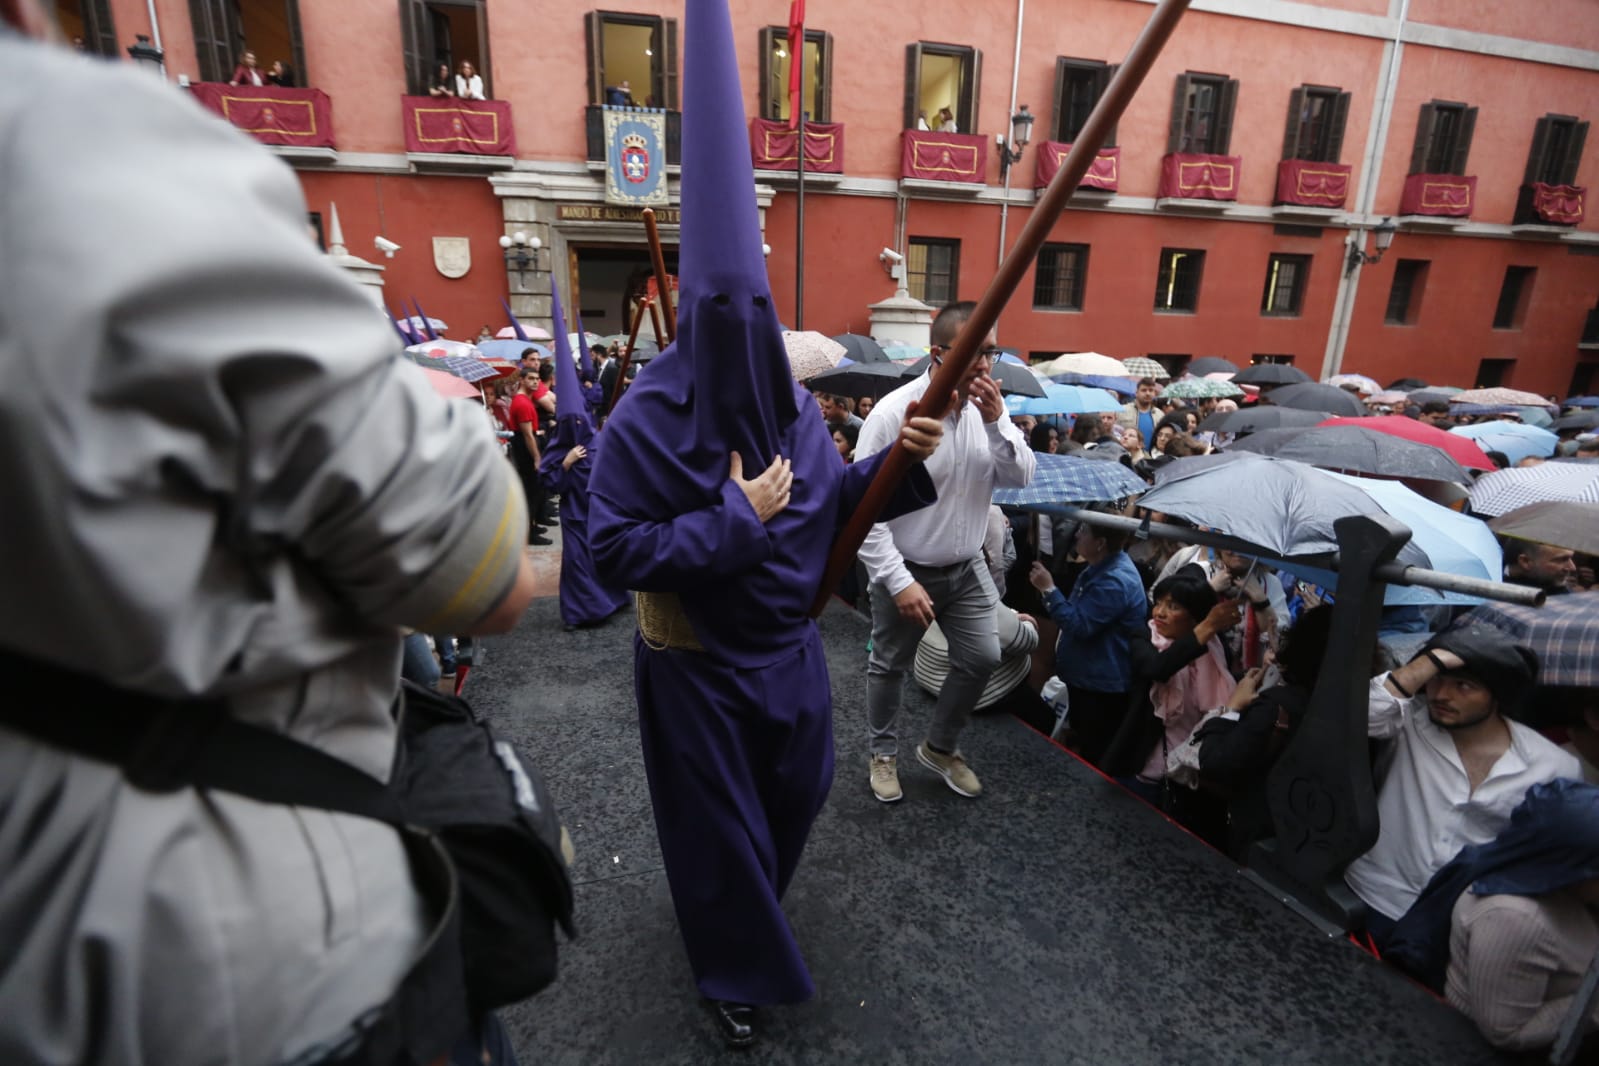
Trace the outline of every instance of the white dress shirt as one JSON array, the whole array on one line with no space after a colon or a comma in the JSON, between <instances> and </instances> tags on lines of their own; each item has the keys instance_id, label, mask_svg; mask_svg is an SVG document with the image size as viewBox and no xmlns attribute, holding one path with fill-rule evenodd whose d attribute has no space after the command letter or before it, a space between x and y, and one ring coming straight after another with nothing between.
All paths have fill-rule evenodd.
<instances>
[{"instance_id":1,"label":"white dress shirt","mask_svg":"<svg viewBox=\"0 0 1599 1066\"><path fill-rule=\"evenodd\" d=\"M929 566L945 566L977 557L988 527L988 512L995 486L1026 487L1035 470L1036 460L1020 430L1003 414L995 423L985 423L975 402L969 401L944 418L944 436L935 452L924 465L936 488L938 499L933 505L872 527L859 553L872 581L884 583L891 594L896 595L915 581L905 565L906 560ZM888 447L897 436L910 402L919 401L931 382L931 370L880 400L873 408L860 431L856 451L857 461Z\"/></svg>"},{"instance_id":2,"label":"white dress shirt","mask_svg":"<svg viewBox=\"0 0 1599 1066\"><path fill-rule=\"evenodd\" d=\"M1376 845L1349 865L1344 880L1370 907L1392 920L1402 917L1434 874L1466 846L1491 841L1508 825L1511 813L1533 784L1579 775L1577 760L1527 726L1506 719L1512 743L1473 793L1451 734L1432 723L1424 695L1402 700L1386 688L1387 672L1370 682L1368 735L1393 741L1380 756L1378 803L1381 831Z\"/></svg>"},{"instance_id":3,"label":"white dress shirt","mask_svg":"<svg viewBox=\"0 0 1599 1066\"><path fill-rule=\"evenodd\" d=\"M457 98L472 100L485 100L482 77L475 74L469 79L460 75L455 76Z\"/></svg>"}]
</instances>

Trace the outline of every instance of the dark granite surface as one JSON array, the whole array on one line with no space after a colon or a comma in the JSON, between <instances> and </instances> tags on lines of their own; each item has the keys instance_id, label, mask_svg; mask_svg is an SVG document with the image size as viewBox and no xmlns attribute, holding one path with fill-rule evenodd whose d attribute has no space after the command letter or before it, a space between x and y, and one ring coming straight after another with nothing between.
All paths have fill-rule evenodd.
<instances>
[{"instance_id":1,"label":"dark granite surface","mask_svg":"<svg viewBox=\"0 0 1599 1066\"><path fill-rule=\"evenodd\" d=\"M597 629L563 633L553 598L536 601L517 632L488 641L488 660L472 677L466 694L527 750L550 780L577 847L579 941L564 948L560 981L533 1001L503 1012L523 1063L699 1063L720 1058L753 1063L1447 1063L1453 1066L1500 1061L1465 1019L1343 941L1330 941L1237 874L1229 863L1009 716L977 720L962 745L986 789L980 800L964 800L911 758L901 759L905 801L887 807L872 799L866 781L864 706L865 621L835 604L821 620L834 680L839 774L786 903L820 992L814 1002L764 1012L763 1042L745 1053L722 1049L698 1000L679 941L651 819L631 694L631 613ZM903 750L908 757L930 703L912 687Z\"/></svg>"}]
</instances>

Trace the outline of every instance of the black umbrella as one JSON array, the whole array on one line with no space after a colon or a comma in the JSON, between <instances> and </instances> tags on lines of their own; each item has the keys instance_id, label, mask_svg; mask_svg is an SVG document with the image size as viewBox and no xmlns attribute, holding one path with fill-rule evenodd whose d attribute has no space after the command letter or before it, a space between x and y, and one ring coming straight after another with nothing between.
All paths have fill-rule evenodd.
<instances>
[{"instance_id":1,"label":"black umbrella","mask_svg":"<svg viewBox=\"0 0 1599 1066\"><path fill-rule=\"evenodd\" d=\"M1453 393L1437 389L1423 388L1411 392L1407 398L1409 403L1424 404L1430 402L1448 402L1452 399Z\"/></svg>"},{"instance_id":2,"label":"black umbrella","mask_svg":"<svg viewBox=\"0 0 1599 1066\"><path fill-rule=\"evenodd\" d=\"M878 363L849 364L826 371L811 378L807 384L815 391L858 398L864 396L879 398L903 384L902 369L899 365L891 362Z\"/></svg>"},{"instance_id":3,"label":"black umbrella","mask_svg":"<svg viewBox=\"0 0 1599 1066\"><path fill-rule=\"evenodd\" d=\"M1203 376L1210 373L1236 373L1240 371L1240 367L1225 359L1214 356L1205 356L1191 361L1185 368L1185 372L1197 376Z\"/></svg>"},{"instance_id":4,"label":"black umbrella","mask_svg":"<svg viewBox=\"0 0 1599 1066\"><path fill-rule=\"evenodd\" d=\"M1325 419L1324 413L1265 405L1214 414L1203 420L1198 427L1199 431L1209 432L1243 434L1288 427L1310 427L1318 424Z\"/></svg>"},{"instance_id":5,"label":"black umbrella","mask_svg":"<svg viewBox=\"0 0 1599 1066\"><path fill-rule=\"evenodd\" d=\"M845 347L847 357L857 364L888 363L891 361L879 343L871 337L848 333L831 338Z\"/></svg>"},{"instance_id":6,"label":"black umbrella","mask_svg":"<svg viewBox=\"0 0 1599 1066\"><path fill-rule=\"evenodd\" d=\"M1358 426L1337 425L1297 429L1277 429L1256 433L1233 444L1228 450L1247 451L1302 462L1313 466L1362 474L1452 482L1458 484L1468 484L1471 478L1458 462L1438 448Z\"/></svg>"},{"instance_id":7,"label":"black umbrella","mask_svg":"<svg viewBox=\"0 0 1599 1066\"><path fill-rule=\"evenodd\" d=\"M1548 428L1557 431L1572 429L1586 429L1599 427L1599 410L1593 411L1584 411L1564 416L1554 421Z\"/></svg>"},{"instance_id":8,"label":"black umbrella","mask_svg":"<svg viewBox=\"0 0 1599 1066\"><path fill-rule=\"evenodd\" d=\"M1311 377L1303 371L1286 364L1261 363L1251 366L1235 374L1231 381L1236 384L1273 385L1285 385L1314 381Z\"/></svg>"},{"instance_id":9,"label":"black umbrella","mask_svg":"<svg viewBox=\"0 0 1599 1066\"><path fill-rule=\"evenodd\" d=\"M1424 389L1429 387L1428 383L1422 379L1411 377L1406 377L1398 380L1388 385L1387 390L1411 391L1419 389Z\"/></svg>"},{"instance_id":10,"label":"black umbrella","mask_svg":"<svg viewBox=\"0 0 1599 1066\"><path fill-rule=\"evenodd\" d=\"M1002 393L1040 398L1046 395L1042 383L1029 369L1009 362L996 361L991 364L990 376L1000 387ZM904 378L914 378L926 371L930 363L930 357L924 357L903 368L902 374Z\"/></svg>"},{"instance_id":11,"label":"black umbrella","mask_svg":"<svg viewBox=\"0 0 1599 1066\"><path fill-rule=\"evenodd\" d=\"M1359 397L1335 386L1314 382L1283 386L1273 389L1265 401L1279 406L1358 417L1369 414Z\"/></svg>"}]
</instances>

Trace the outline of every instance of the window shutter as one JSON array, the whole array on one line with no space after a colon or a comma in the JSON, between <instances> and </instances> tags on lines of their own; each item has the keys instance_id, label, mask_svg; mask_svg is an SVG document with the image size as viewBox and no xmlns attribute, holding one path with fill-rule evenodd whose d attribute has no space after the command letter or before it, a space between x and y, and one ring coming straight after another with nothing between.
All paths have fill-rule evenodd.
<instances>
[{"instance_id":1,"label":"window shutter","mask_svg":"<svg viewBox=\"0 0 1599 1066\"><path fill-rule=\"evenodd\" d=\"M421 95L426 92L432 71L428 68L432 53L431 40L431 29L427 9L422 0L400 0L400 12L402 27L402 43L406 82L406 92L411 95Z\"/></svg>"},{"instance_id":2,"label":"window shutter","mask_svg":"<svg viewBox=\"0 0 1599 1066\"><path fill-rule=\"evenodd\" d=\"M91 51L110 58L119 58L113 18L107 0L90 0L82 5L82 12L85 23L85 46Z\"/></svg>"},{"instance_id":3,"label":"window shutter","mask_svg":"<svg viewBox=\"0 0 1599 1066\"><path fill-rule=\"evenodd\" d=\"M1221 155L1229 154L1231 132L1238 93L1238 80L1229 78L1223 85L1217 110L1216 126L1212 150L1214 154Z\"/></svg>"},{"instance_id":4,"label":"window shutter","mask_svg":"<svg viewBox=\"0 0 1599 1066\"><path fill-rule=\"evenodd\" d=\"M1303 86L1291 90L1286 126L1280 159L1289 160L1298 158L1299 144L1299 135L1302 123L1302 117L1307 91Z\"/></svg>"},{"instance_id":5,"label":"window shutter","mask_svg":"<svg viewBox=\"0 0 1599 1066\"><path fill-rule=\"evenodd\" d=\"M920 107L920 73L922 53L922 46L919 42L907 46L906 53L904 111L904 129L915 129Z\"/></svg>"},{"instance_id":6,"label":"window shutter","mask_svg":"<svg viewBox=\"0 0 1599 1066\"><path fill-rule=\"evenodd\" d=\"M1167 154L1179 152L1182 143L1186 112L1186 102L1189 88L1190 76L1185 73L1175 78L1173 101L1170 118Z\"/></svg>"},{"instance_id":7,"label":"window shutter","mask_svg":"<svg viewBox=\"0 0 1599 1066\"><path fill-rule=\"evenodd\" d=\"M1577 122L1568 141L1565 158L1560 176L1561 184L1575 185L1579 166L1589 126L1589 122Z\"/></svg>"},{"instance_id":8,"label":"window shutter","mask_svg":"<svg viewBox=\"0 0 1599 1066\"><path fill-rule=\"evenodd\" d=\"M818 112L817 121L824 122L831 122L831 98L833 39L831 33L823 33L820 48L820 68L818 76L817 108Z\"/></svg>"},{"instance_id":9,"label":"window shutter","mask_svg":"<svg viewBox=\"0 0 1599 1066\"><path fill-rule=\"evenodd\" d=\"M311 87L305 59L304 42L298 5L298 0L285 0L285 10L294 70L293 74L299 87Z\"/></svg>"},{"instance_id":10,"label":"window shutter","mask_svg":"<svg viewBox=\"0 0 1599 1066\"><path fill-rule=\"evenodd\" d=\"M1548 139L1553 123L1548 115L1536 121L1531 147L1524 174L1523 184L1531 184L1538 181L1543 170L1544 157L1548 147Z\"/></svg>"},{"instance_id":11,"label":"window shutter","mask_svg":"<svg viewBox=\"0 0 1599 1066\"><path fill-rule=\"evenodd\" d=\"M480 59L478 72L483 80L484 94L489 99L494 99L493 76L489 29L487 23L487 12L484 0L476 0L474 5L476 20L478 54Z\"/></svg>"},{"instance_id":12,"label":"window shutter","mask_svg":"<svg viewBox=\"0 0 1599 1066\"><path fill-rule=\"evenodd\" d=\"M1413 150L1408 173L1413 175L1424 172L1427 160L1430 156L1435 122L1436 108L1432 103L1421 105Z\"/></svg>"},{"instance_id":13,"label":"window shutter","mask_svg":"<svg viewBox=\"0 0 1599 1066\"><path fill-rule=\"evenodd\" d=\"M605 85L603 63L603 24L600 12L589 12L584 15L585 44L588 61L588 69L589 105L602 105L605 101L604 91Z\"/></svg>"},{"instance_id":14,"label":"window shutter","mask_svg":"<svg viewBox=\"0 0 1599 1066\"><path fill-rule=\"evenodd\" d=\"M974 134L979 132L980 116L979 106L982 64L982 51L974 48L971 53L970 82L965 88L962 110L966 113L961 123L961 132ZM1005 119L1006 136L1009 137L1009 115Z\"/></svg>"},{"instance_id":15,"label":"window shutter","mask_svg":"<svg viewBox=\"0 0 1599 1066\"><path fill-rule=\"evenodd\" d=\"M772 85L771 55L775 45L776 31L771 27L763 27L758 34L758 114L762 119L777 120L779 112L777 108Z\"/></svg>"},{"instance_id":16,"label":"window shutter","mask_svg":"<svg viewBox=\"0 0 1599 1066\"><path fill-rule=\"evenodd\" d=\"M1068 140L1064 126L1066 115L1064 94L1066 86L1067 64L1065 57L1057 57L1055 72L1054 93L1053 97L1054 109L1050 131L1050 139L1062 142Z\"/></svg>"},{"instance_id":17,"label":"window shutter","mask_svg":"<svg viewBox=\"0 0 1599 1066\"><path fill-rule=\"evenodd\" d=\"M1110 64L1104 70L1099 81L1095 103L1096 107L1119 69L1120 64ZM1116 145L1118 124L1113 124L1108 131L1103 146L1110 147Z\"/></svg>"},{"instance_id":18,"label":"window shutter","mask_svg":"<svg viewBox=\"0 0 1599 1066\"><path fill-rule=\"evenodd\" d=\"M1339 92L1336 97L1330 122L1330 129L1327 141L1327 158L1320 162L1338 163L1341 158L1341 149L1346 127L1351 99L1351 92Z\"/></svg>"},{"instance_id":19,"label":"window shutter","mask_svg":"<svg viewBox=\"0 0 1599 1066\"><path fill-rule=\"evenodd\" d=\"M669 110L679 110L679 43L678 20L674 18L666 18L662 20L664 43L663 74L664 85L663 103L658 102L658 106L663 106Z\"/></svg>"},{"instance_id":20,"label":"window shutter","mask_svg":"<svg viewBox=\"0 0 1599 1066\"><path fill-rule=\"evenodd\" d=\"M226 23L217 0L190 0L191 23L197 55L200 80L206 82L226 82L234 69L227 59Z\"/></svg>"},{"instance_id":21,"label":"window shutter","mask_svg":"<svg viewBox=\"0 0 1599 1066\"><path fill-rule=\"evenodd\" d=\"M1449 173L1457 175L1465 175L1478 108L1469 107L1463 110L1460 126L1456 137L1455 148Z\"/></svg>"}]
</instances>

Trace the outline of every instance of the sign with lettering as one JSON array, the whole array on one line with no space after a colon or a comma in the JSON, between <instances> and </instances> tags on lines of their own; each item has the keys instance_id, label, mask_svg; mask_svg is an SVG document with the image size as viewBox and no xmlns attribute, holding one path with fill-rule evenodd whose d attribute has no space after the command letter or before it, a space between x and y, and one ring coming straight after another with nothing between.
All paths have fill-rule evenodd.
<instances>
[{"instance_id":1,"label":"sign with lettering","mask_svg":"<svg viewBox=\"0 0 1599 1066\"><path fill-rule=\"evenodd\" d=\"M642 208L608 205L560 204L558 208L558 220L563 221L606 222L642 222ZM680 208L654 208L656 220L659 225L675 226L680 224Z\"/></svg>"}]
</instances>

